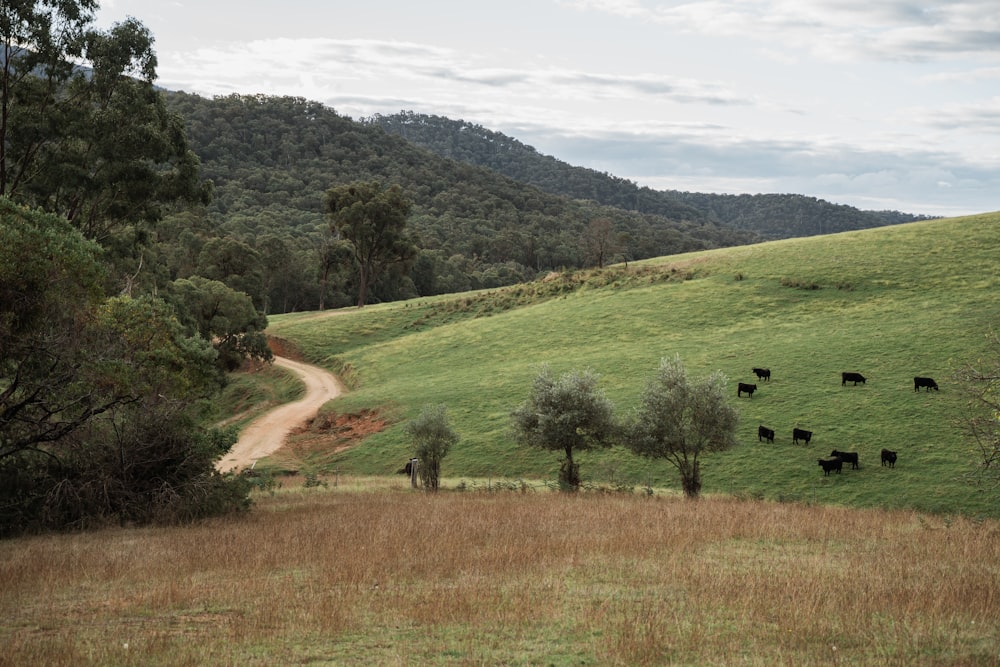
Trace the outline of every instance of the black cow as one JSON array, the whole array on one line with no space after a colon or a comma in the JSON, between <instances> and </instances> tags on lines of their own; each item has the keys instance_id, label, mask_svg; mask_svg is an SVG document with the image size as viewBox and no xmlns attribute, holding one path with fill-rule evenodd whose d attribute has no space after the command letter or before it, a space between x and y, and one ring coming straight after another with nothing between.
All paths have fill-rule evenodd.
<instances>
[{"instance_id":1,"label":"black cow","mask_svg":"<svg viewBox=\"0 0 1000 667\"><path fill-rule=\"evenodd\" d=\"M859 381L860 382L865 385L866 379L863 375L859 373L849 372L842 372L842 386L845 386L848 381L853 381L855 387Z\"/></svg>"},{"instance_id":2,"label":"black cow","mask_svg":"<svg viewBox=\"0 0 1000 667\"><path fill-rule=\"evenodd\" d=\"M939 390L938 386L933 378L925 377L914 377L914 391L919 391L919 387L926 387L925 391L930 391L930 389Z\"/></svg>"},{"instance_id":3,"label":"black cow","mask_svg":"<svg viewBox=\"0 0 1000 667\"><path fill-rule=\"evenodd\" d=\"M800 439L805 441L805 444L809 444L812 436L812 432L803 429L793 428L793 443L797 444Z\"/></svg>"},{"instance_id":4,"label":"black cow","mask_svg":"<svg viewBox=\"0 0 1000 667\"><path fill-rule=\"evenodd\" d=\"M412 469L415 459L410 458L412 459L408 460L404 467L398 470L396 474L404 474L408 476L412 476Z\"/></svg>"},{"instance_id":5,"label":"black cow","mask_svg":"<svg viewBox=\"0 0 1000 667\"><path fill-rule=\"evenodd\" d=\"M738 383L738 396L739 398L743 392L747 393L751 399L753 394L757 388L756 384L749 384L740 382L742 383Z\"/></svg>"},{"instance_id":6,"label":"black cow","mask_svg":"<svg viewBox=\"0 0 1000 667\"><path fill-rule=\"evenodd\" d=\"M762 379L768 382L771 374L770 369L764 368L753 368L752 370L756 375L759 380Z\"/></svg>"},{"instance_id":7,"label":"black cow","mask_svg":"<svg viewBox=\"0 0 1000 667\"><path fill-rule=\"evenodd\" d=\"M881 449L881 461L883 466L887 465L891 468L894 468L895 463L897 459L897 452L885 449Z\"/></svg>"},{"instance_id":8,"label":"black cow","mask_svg":"<svg viewBox=\"0 0 1000 667\"><path fill-rule=\"evenodd\" d=\"M825 476L829 476L830 472L835 470L839 474L841 473L843 460L839 458L834 458L830 459L818 459L818 463L823 469Z\"/></svg>"},{"instance_id":9,"label":"black cow","mask_svg":"<svg viewBox=\"0 0 1000 667\"><path fill-rule=\"evenodd\" d=\"M847 463L851 463L853 469L859 469L859 457L857 452L843 452L836 450L832 450L830 457L838 457Z\"/></svg>"},{"instance_id":10,"label":"black cow","mask_svg":"<svg viewBox=\"0 0 1000 667\"><path fill-rule=\"evenodd\" d=\"M761 424L758 429L758 441L766 440L773 443L775 435L774 430L766 427Z\"/></svg>"}]
</instances>

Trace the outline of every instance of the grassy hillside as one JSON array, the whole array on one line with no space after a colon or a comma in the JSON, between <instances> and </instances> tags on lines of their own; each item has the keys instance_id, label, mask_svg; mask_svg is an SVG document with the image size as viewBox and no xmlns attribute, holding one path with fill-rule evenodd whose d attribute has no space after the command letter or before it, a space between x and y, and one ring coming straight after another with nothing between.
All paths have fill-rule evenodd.
<instances>
[{"instance_id":1,"label":"grassy hillside","mask_svg":"<svg viewBox=\"0 0 1000 667\"><path fill-rule=\"evenodd\" d=\"M951 376L954 369L984 353L987 332L1000 321L1000 304L995 298L1000 282L1000 213L680 255L501 291L382 305L365 309L272 317L270 333L296 342L308 358L345 374L355 388L331 407L341 413L380 406L398 424L348 451L317 455L308 464L359 474L389 474L410 455L400 424L429 403L445 403L461 441L445 461L443 472L447 476L555 479L557 457L515 445L508 432L510 410L525 399L540 363L549 363L556 372L585 367L595 370L619 411L630 410L661 357L679 353L690 373L701 377L719 368L730 377L732 400L741 408L740 447L703 461L704 492L856 506L908 507L927 511L998 515L997 499L966 483L976 460L954 424L963 403ZM615 450L581 457L581 472L585 479L678 488L674 469ZM816 460L836 449L860 452L862 469L824 478ZM754 381L752 366L770 366L773 377L751 399L735 397L737 381ZM935 376L942 391L913 393L913 375ZM900 452L896 470L881 468L877 454L883 446ZM792 446L791 431L795 426L815 431L810 446ZM865 385L841 387L840 372L857 370L869 378ZM777 430L776 444L757 443L759 423Z\"/></svg>"}]
</instances>

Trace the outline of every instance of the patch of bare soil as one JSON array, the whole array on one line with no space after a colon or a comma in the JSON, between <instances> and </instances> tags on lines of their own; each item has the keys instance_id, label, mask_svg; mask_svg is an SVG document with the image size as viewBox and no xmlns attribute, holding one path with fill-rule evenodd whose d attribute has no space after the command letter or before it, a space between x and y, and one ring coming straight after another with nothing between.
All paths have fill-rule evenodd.
<instances>
[{"instance_id":1,"label":"patch of bare soil","mask_svg":"<svg viewBox=\"0 0 1000 667\"><path fill-rule=\"evenodd\" d=\"M268 345L274 355L298 361L303 361L304 359L302 354L294 344L282 338L273 336L268 336Z\"/></svg>"},{"instance_id":2,"label":"patch of bare soil","mask_svg":"<svg viewBox=\"0 0 1000 667\"><path fill-rule=\"evenodd\" d=\"M318 415L310 421L290 431L290 439L287 446L295 456L303 458L316 454L325 454L338 453L358 444L369 436L380 432L389 426L389 421L376 410L372 409L350 414L326 413Z\"/></svg>"}]
</instances>

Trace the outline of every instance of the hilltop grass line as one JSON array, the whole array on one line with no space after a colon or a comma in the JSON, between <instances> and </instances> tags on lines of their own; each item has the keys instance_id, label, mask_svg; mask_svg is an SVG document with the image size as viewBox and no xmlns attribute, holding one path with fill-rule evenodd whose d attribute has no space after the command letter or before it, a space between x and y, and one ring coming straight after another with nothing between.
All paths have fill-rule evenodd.
<instances>
[{"instance_id":1,"label":"hilltop grass line","mask_svg":"<svg viewBox=\"0 0 1000 667\"><path fill-rule=\"evenodd\" d=\"M268 332L295 342L307 358L335 370L352 369L353 388L331 408L343 412L376 406L388 412L397 425L324 462L350 474L391 474L411 453L399 423L416 415L423 405L443 403L461 440L445 460L445 476L553 479L559 463L555 455L519 447L509 435L509 412L525 398L542 362L559 372L588 367L601 375L601 385L621 413L631 410L661 357L678 354L694 377L723 370L741 415L737 449L703 459L704 491L796 501L998 515L997 502L967 482L977 461L955 424L964 406L952 372L985 354L986 334L1000 322L1000 303L994 297L1000 284L1000 213L677 255L598 271L572 273L544 283L331 313L272 317ZM674 469L613 449L581 456L581 472L586 479L678 488ZM861 453L861 469L824 478L816 460L836 449ZM914 375L935 376L942 391L913 393ZM877 455L883 447L900 452L896 470L882 469ZM806 428L815 434L809 447L791 445L792 427ZM869 378L865 385L841 387L840 372L857 371ZM736 398L737 381L758 383L754 398ZM760 423L776 430L775 445L756 442ZM771 382L757 382L751 367L771 367Z\"/></svg>"}]
</instances>

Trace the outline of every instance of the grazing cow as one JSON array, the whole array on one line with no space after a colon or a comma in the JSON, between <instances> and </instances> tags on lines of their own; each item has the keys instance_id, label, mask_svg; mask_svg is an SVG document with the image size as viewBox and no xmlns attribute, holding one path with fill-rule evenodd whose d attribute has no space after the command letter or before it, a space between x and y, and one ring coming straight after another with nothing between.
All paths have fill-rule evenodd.
<instances>
[{"instance_id":1,"label":"grazing cow","mask_svg":"<svg viewBox=\"0 0 1000 667\"><path fill-rule=\"evenodd\" d=\"M823 468L824 476L829 476L830 472L835 470L839 474L841 473L843 460L839 458L834 458L830 459L818 459L818 464Z\"/></svg>"},{"instance_id":2,"label":"grazing cow","mask_svg":"<svg viewBox=\"0 0 1000 667\"><path fill-rule=\"evenodd\" d=\"M416 460L411 458L407 462L404 467L398 470L396 474L404 474L408 476L412 476L413 466Z\"/></svg>"},{"instance_id":3,"label":"grazing cow","mask_svg":"<svg viewBox=\"0 0 1000 667\"><path fill-rule=\"evenodd\" d=\"M797 444L800 439L805 441L805 444L809 444L812 436L812 432L803 429L793 428L793 443Z\"/></svg>"},{"instance_id":4,"label":"grazing cow","mask_svg":"<svg viewBox=\"0 0 1000 667\"><path fill-rule=\"evenodd\" d=\"M848 381L853 381L855 387L859 381L860 382L865 385L866 379L863 375L859 373L849 372L842 372L842 386L845 386Z\"/></svg>"},{"instance_id":5,"label":"grazing cow","mask_svg":"<svg viewBox=\"0 0 1000 667\"><path fill-rule=\"evenodd\" d=\"M853 469L859 469L859 457L857 452L843 452L836 450L832 450L830 457L838 457L844 461L844 462L851 463Z\"/></svg>"},{"instance_id":6,"label":"grazing cow","mask_svg":"<svg viewBox=\"0 0 1000 667\"><path fill-rule=\"evenodd\" d=\"M914 377L914 391L919 391L919 387L926 387L925 391L930 391L930 389L939 390L938 386L933 378L925 377Z\"/></svg>"},{"instance_id":7,"label":"grazing cow","mask_svg":"<svg viewBox=\"0 0 1000 667\"><path fill-rule=\"evenodd\" d=\"M766 440L774 444L774 439L775 435L774 430L766 427L761 424L758 429L758 441Z\"/></svg>"},{"instance_id":8,"label":"grazing cow","mask_svg":"<svg viewBox=\"0 0 1000 667\"><path fill-rule=\"evenodd\" d=\"M768 382L771 374L770 369L766 368L753 368L752 370L757 376L758 380L762 379Z\"/></svg>"},{"instance_id":9,"label":"grazing cow","mask_svg":"<svg viewBox=\"0 0 1000 667\"><path fill-rule=\"evenodd\" d=\"M743 392L747 393L751 399L753 394L757 388L756 384L749 384L740 382L742 383L738 383L738 396L739 398Z\"/></svg>"},{"instance_id":10,"label":"grazing cow","mask_svg":"<svg viewBox=\"0 0 1000 667\"><path fill-rule=\"evenodd\" d=\"M891 468L894 468L895 463L897 459L897 452L885 449L881 449L881 461L883 466L887 465Z\"/></svg>"}]
</instances>

